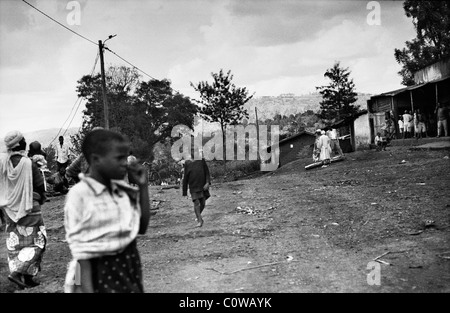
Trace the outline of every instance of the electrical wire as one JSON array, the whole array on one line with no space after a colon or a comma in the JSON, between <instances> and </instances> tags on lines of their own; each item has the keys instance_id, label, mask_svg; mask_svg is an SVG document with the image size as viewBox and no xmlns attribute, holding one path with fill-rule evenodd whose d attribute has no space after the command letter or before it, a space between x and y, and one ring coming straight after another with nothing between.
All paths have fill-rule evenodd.
<instances>
[{"instance_id":1,"label":"electrical wire","mask_svg":"<svg viewBox=\"0 0 450 313\"><path fill-rule=\"evenodd\" d=\"M78 110L81 104L81 101L80 101L73 115L71 120L68 125L62 136L64 136L70 127L71 123L72 124L74 117L75 117ZM92 68L90 76L92 76L94 74L97 63L100 55L99 56L99 52L98 52L95 60L93 68ZM81 129L81 126L80 127Z\"/></svg>"},{"instance_id":2,"label":"electrical wire","mask_svg":"<svg viewBox=\"0 0 450 313\"><path fill-rule=\"evenodd\" d=\"M72 118L62 136L64 136L73 121L74 118L81 104L82 97L78 97L73 106L68 116L62 125L57 134L49 144L49 146L57 139L60 134L66 123L69 119L76 105L75 113L74 111ZM90 76L92 76L95 71L96 66L98 62L99 56L99 52L97 52L97 56L96 56L95 60ZM77 104L78 102L78 106Z\"/></svg>"},{"instance_id":3,"label":"electrical wire","mask_svg":"<svg viewBox=\"0 0 450 313\"><path fill-rule=\"evenodd\" d=\"M42 14L56 23L66 29L80 37L92 43L97 46L98 46L98 43L97 43L82 35L67 27L53 18L48 15L31 4L24 0L21 0L25 3L34 9Z\"/></svg>"},{"instance_id":4,"label":"electrical wire","mask_svg":"<svg viewBox=\"0 0 450 313\"><path fill-rule=\"evenodd\" d=\"M108 48L109 47L104 46L105 50L107 50L112 53L123 61L130 65L134 68L141 72L152 79L158 81L162 81L148 74L139 68L116 53ZM179 94L181 94L181 92L175 89L171 88L171 89Z\"/></svg>"},{"instance_id":5,"label":"electrical wire","mask_svg":"<svg viewBox=\"0 0 450 313\"><path fill-rule=\"evenodd\" d=\"M63 134L61 135L64 136L68 130L70 126L73 121L74 117L75 117L78 110L82 102L80 101L76 109L74 114L73 114L72 118ZM81 99L80 97L79 99Z\"/></svg>"},{"instance_id":6,"label":"electrical wire","mask_svg":"<svg viewBox=\"0 0 450 313\"><path fill-rule=\"evenodd\" d=\"M21 0L25 3L37 11L53 21L64 28L82 38L88 41L97 46L99 44L90 39L80 34L64 25L53 18L44 12L40 10L25 0ZM159 81L161 81L150 75L141 69L125 59L113 51L108 48L108 47L104 46L104 49L107 50L113 54L120 59L147 76L154 80ZM172 88L173 91L180 93L179 91Z\"/></svg>"},{"instance_id":7,"label":"electrical wire","mask_svg":"<svg viewBox=\"0 0 450 313\"><path fill-rule=\"evenodd\" d=\"M103 47L107 50L115 55L123 61L130 65L134 68L151 78L155 80L159 81L159 80L148 74L139 68L128 61L126 60L122 57L113 51L108 48L109 47Z\"/></svg>"}]
</instances>

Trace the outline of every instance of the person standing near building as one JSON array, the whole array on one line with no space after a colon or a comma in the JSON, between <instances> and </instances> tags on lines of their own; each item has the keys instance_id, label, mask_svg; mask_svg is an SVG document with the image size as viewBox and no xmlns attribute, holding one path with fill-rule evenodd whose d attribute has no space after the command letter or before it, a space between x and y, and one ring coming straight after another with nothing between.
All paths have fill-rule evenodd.
<instances>
[{"instance_id":1,"label":"person standing near building","mask_svg":"<svg viewBox=\"0 0 450 313\"><path fill-rule=\"evenodd\" d=\"M447 117L448 113L447 108L442 106L442 104L438 102L436 107L435 112L437 115L437 137L441 137L442 134L441 129L444 128L444 134L447 138L448 134L448 128Z\"/></svg>"},{"instance_id":2,"label":"person standing near building","mask_svg":"<svg viewBox=\"0 0 450 313\"><path fill-rule=\"evenodd\" d=\"M415 135L417 139L418 139L422 138L426 136L426 130L424 114L419 111L421 110L417 109L416 111L415 122Z\"/></svg>"},{"instance_id":3,"label":"person standing near building","mask_svg":"<svg viewBox=\"0 0 450 313\"><path fill-rule=\"evenodd\" d=\"M64 138L63 136L59 136L59 144L56 145L56 155L57 169L58 173L61 167L62 168L66 169L69 164L69 160L70 152L69 147L68 145L64 143Z\"/></svg>"},{"instance_id":4,"label":"person standing near building","mask_svg":"<svg viewBox=\"0 0 450 313\"><path fill-rule=\"evenodd\" d=\"M317 129L315 133L315 141L313 145L313 152L312 159L313 157L313 162L319 162L320 158L320 148L318 148L318 145L319 139L321 135L321 129Z\"/></svg>"},{"instance_id":5,"label":"person standing near building","mask_svg":"<svg viewBox=\"0 0 450 313\"><path fill-rule=\"evenodd\" d=\"M399 139L404 137L404 123L402 119L402 117L400 114L398 121L399 132L399 136L396 138Z\"/></svg>"},{"instance_id":6,"label":"person standing near building","mask_svg":"<svg viewBox=\"0 0 450 313\"><path fill-rule=\"evenodd\" d=\"M405 110L405 113L403 114L404 132L404 139L409 137L412 131L412 125L413 127L412 120L413 118L411 114L410 115L408 110Z\"/></svg>"},{"instance_id":7,"label":"person standing near building","mask_svg":"<svg viewBox=\"0 0 450 313\"><path fill-rule=\"evenodd\" d=\"M328 128L327 133L331 141L332 142L330 142L332 154L333 152L335 156L338 155L342 157L344 155L339 143L339 137L337 129L333 128Z\"/></svg>"},{"instance_id":8,"label":"person standing near building","mask_svg":"<svg viewBox=\"0 0 450 313\"><path fill-rule=\"evenodd\" d=\"M331 140L330 139L326 134L324 130L321 131L321 137L320 135L318 143L318 147L320 150L320 161L323 161L323 166L321 167L326 167L327 165L331 163L331 155L330 157L331 152L331 148L330 144Z\"/></svg>"}]
</instances>

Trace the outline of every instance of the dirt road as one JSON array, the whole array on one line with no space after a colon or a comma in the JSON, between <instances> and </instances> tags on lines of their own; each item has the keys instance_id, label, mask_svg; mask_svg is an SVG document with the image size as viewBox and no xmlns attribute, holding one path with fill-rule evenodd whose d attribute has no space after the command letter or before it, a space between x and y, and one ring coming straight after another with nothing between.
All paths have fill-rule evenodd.
<instances>
[{"instance_id":1,"label":"dirt road","mask_svg":"<svg viewBox=\"0 0 450 313\"><path fill-rule=\"evenodd\" d=\"M346 160L327 167L305 171L304 166L310 163L309 158L295 161L274 172L256 178L219 184L214 182L204 215L205 223L202 228L195 228L192 201L181 198L179 189L150 188L151 198L160 202L157 214L153 216L147 234L140 237L138 245L143 263L145 291L153 293L192 292L246 292L281 293L306 292L450 292L450 168L449 151L409 151L404 147L394 147L385 152L365 151L348 154ZM42 286L19 292L62 292L66 265L70 258L68 247L64 240L63 213L63 198L53 199L44 206L43 210L49 237L49 243L39 278ZM0 292L17 292L16 288L8 282L5 241L3 233L0 242ZM380 262L371 262L383 253Z\"/></svg>"}]
</instances>

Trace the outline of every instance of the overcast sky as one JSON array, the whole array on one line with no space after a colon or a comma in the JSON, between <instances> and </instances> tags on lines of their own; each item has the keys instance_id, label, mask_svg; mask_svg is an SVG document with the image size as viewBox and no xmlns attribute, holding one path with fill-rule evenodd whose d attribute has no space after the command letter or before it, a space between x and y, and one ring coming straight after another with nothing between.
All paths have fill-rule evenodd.
<instances>
[{"instance_id":1,"label":"overcast sky","mask_svg":"<svg viewBox=\"0 0 450 313\"><path fill-rule=\"evenodd\" d=\"M169 78L174 88L188 97L197 97L189 82L211 81L210 73L222 69L232 71L236 85L248 88L257 97L266 95L275 96L284 93L304 94L315 91L315 87L326 83L322 74L337 61L350 69L358 92L375 94L400 88L399 66L394 59L394 49L404 47L406 41L415 37L412 21L405 16L401 1L380 1L380 25L369 25L366 18L375 10L366 8L369 1L295 1L219 0L215 1L175 0L78 0L81 8L79 25L69 25L77 22L75 7L66 8L69 0L26 0L30 3L71 29L93 41L103 40L113 33L118 35L106 43L109 48L156 79ZM76 90L77 81L92 70L98 49L94 44L75 35L33 9L24 2L16 0L0 0L0 136L15 128L27 132L41 129L62 127L77 99ZM105 52L105 65L127 65L109 52ZM70 127L80 127L82 104ZM147 76L142 73L142 79L149 80Z\"/></svg>"}]
</instances>

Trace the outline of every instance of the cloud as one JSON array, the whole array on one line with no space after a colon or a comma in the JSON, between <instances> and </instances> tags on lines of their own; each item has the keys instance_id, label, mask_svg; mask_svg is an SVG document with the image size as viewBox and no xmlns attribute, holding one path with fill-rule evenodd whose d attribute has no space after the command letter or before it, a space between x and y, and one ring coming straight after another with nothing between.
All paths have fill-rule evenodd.
<instances>
[{"instance_id":1,"label":"cloud","mask_svg":"<svg viewBox=\"0 0 450 313\"><path fill-rule=\"evenodd\" d=\"M401 34L409 29L405 24L392 26L390 12L382 15L384 22L381 26L371 26L366 23L366 14L352 19L348 12L329 21L333 26L317 29L315 36L293 42L279 43L268 45L251 45L239 36L240 25L232 22L233 18L227 10L217 10L211 18L211 24L201 28L205 39L203 45L196 48L196 56L190 60L186 57L183 63L174 64L167 73L175 86L187 91L189 96L195 97L195 92L182 83L190 80L196 82L204 80L211 81L210 72L230 69L234 75L236 86L247 86L250 91L254 91L259 95L274 95L291 92L299 94L315 91L315 87L327 83L323 78L324 72L333 65L335 61L341 61L341 66L350 68L359 92L371 92L375 90L390 89L389 84L398 85L397 73L399 69L394 60L393 51L395 45L401 43ZM252 15L262 17L267 11L265 7ZM340 18L348 14L348 18Z\"/></svg>"},{"instance_id":2,"label":"cloud","mask_svg":"<svg viewBox=\"0 0 450 313\"><path fill-rule=\"evenodd\" d=\"M173 88L190 97L198 96L189 82L211 81L211 72L217 72L221 69L233 71L235 85L246 87L257 95L277 95L281 93L306 93L325 83L323 73L337 60L352 71L357 90L363 92L383 91L395 89L399 80L396 73L399 69L393 57L393 49L403 47L405 41L414 37L412 23L406 17L399 1L380 1L382 26L370 26L366 23L367 1L221 1L148 1L128 0L79 1L82 8L81 25L67 26L95 42L106 39L111 33L118 36L107 42L108 48L157 79L170 78ZM52 127L60 127L76 99L75 89L77 80L91 71L98 48L58 25L20 1L0 0L0 78L1 128L10 121L27 123L23 127L40 126L43 121ZM62 23L66 22L68 1L48 0L28 0ZM105 65L129 65L107 51L105 55ZM4 109L5 104L15 109L10 111ZM142 79L151 79L142 73Z\"/></svg>"},{"instance_id":3,"label":"cloud","mask_svg":"<svg viewBox=\"0 0 450 313\"><path fill-rule=\"evenodd\" d=\"M329 28L349 18L363 20L367 14L365 11L365 2L361 1L247 1L241 1L233 0L225 7L229 10L234 22L242 25L243 35L250 45L267 46L299 42L314 37L324 28Z\"/></svg>"}]
</instances>

